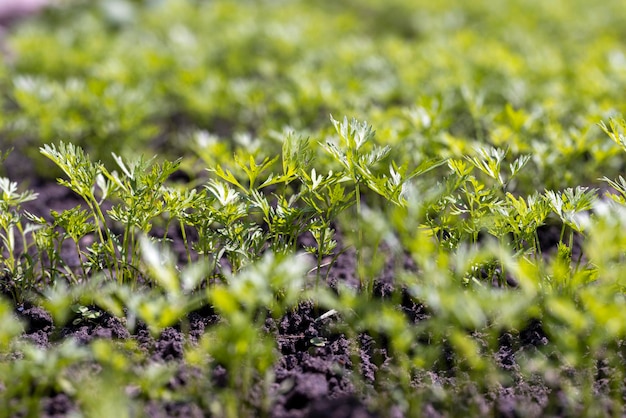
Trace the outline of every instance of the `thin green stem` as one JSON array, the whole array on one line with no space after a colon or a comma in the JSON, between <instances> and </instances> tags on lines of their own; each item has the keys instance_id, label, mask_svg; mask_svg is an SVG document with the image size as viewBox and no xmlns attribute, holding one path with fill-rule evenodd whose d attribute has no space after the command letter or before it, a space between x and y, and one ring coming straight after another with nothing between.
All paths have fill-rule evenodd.
<instances>
[{"instance_id":1,"label":"thin green stem","mask_svg":"<svg viewBox=\"0 0 626 418\"><path fill-rule=\"evenodd\" d=\"M181 220L179 220L180 230L181 228L181 234L183 241L187 257L187 260L190 265L192 261L191 258L191 254L185 228L184 222Z\"/></svg>"},{"instance_id":2,"label":"thin green stem","mask_svg":"<svg viewBox=\"0 0 626 418\"><path fill-rule=\"evenodd\" d=\"M318 245L317 258L316 280L315 289L317 293L319 282L321 277L321 273L320 271L322 263L324 250L326 249L324 247L326 230L322 228L320 236L320 241Z\"/></svg>"},{"instance_id":3,"label":"thin green stem","mask_svg":"<svg viewBox=\"0 0 626 418\"><path fill-rule=\"evenodd\" d=\"M86 272L84 260L80 248L78 240L73 240L75 245L75 247L79 261L83 279L87 279L87 272Z\"/></svg>"},{"instance_id":4,"label":"thin green stem","mask_svg":"<svg viewBox=\"0 0 626 418\"><path fill-rule=\"evenodd\" d=\"M537 261L541 255L541 246L539 238L537 231L537 229L536 228L533 234L534 238L535 254L535 261Z\"/></svg>"},{"instance_id":5,"label":"thin green stem","mask_svg":"<svg viewBox=\"0 0 626 418\"><path fill-rule=\"evenodd\" d=\"M106 225L106 220L98 203L93 195L89 196L83 196L93 214L95 214L94 219L96 223L96 227L100 241L104 245L109 248L109 254L106 258L107 267L111 273L115 273L117 279L121 284L121 276L118 263L112 263L111 257L115 257L115 246L111 234ZM106 240L103 234L103 229L107 229Z\"/></svg>"},{"instance_id":6,"label":"thin green stem","mask_svg":"<svg viewBox=\"0 0 626 418\"><path fill-rule=\"evenodd\" d=\"M559 243L563 244L563 240L565 233L566 226L565 223L563 223L560 234Z\"/></svg>"},{"instance_id":7,"label":"thin green stem","mask_svg":"<svg viewBox=\"0 0 626 418\"><path fill-rule=\"evenodd\" d=\"M362 254L363 234L361 226L361 219L362 213L361 204L360 183L357 181L355 185L355 197L356 201L357 221L357 234L356 257L356 269L358 278L362 289L369 295L370 291L367 287L363 276L362 267L363 262L362 259Z\"/></svg>"}]
</instances>

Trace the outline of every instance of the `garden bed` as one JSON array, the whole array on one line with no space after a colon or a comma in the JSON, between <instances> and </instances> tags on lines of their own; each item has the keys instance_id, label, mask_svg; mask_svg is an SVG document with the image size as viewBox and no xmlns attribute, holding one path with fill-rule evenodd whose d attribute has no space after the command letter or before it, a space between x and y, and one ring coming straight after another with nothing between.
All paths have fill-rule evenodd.
<instances>
[{"instance_id":1,"label":"garden bed","mask_svg":"<svg viewBox=\"0 0 626 418\"><path fill-rule=\"evenodd\" d=\"M487 0L460 6L453 1L307 1L69 0L54 2L31 19L11 26L4 39L0 76L2 176L0 186L0 416L296 417L623 416L626 390L624 377L626 213L624 92L626 88L623 2L509 0L497 6Z\"/></svg>"}]
</instances>

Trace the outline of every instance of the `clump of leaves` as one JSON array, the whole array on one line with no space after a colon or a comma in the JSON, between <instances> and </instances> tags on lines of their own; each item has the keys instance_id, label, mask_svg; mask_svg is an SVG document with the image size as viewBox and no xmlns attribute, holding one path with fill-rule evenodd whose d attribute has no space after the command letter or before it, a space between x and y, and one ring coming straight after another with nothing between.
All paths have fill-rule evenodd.
<instances>
[{"instance_id":1,"label":"clump of leaves","mask_svg":"<svg viewBox=\"0 0 626 418\"><path fill-rule=\"evenodd\" d=\"M138 159L132 162L125 162L121 157L112 154L121 172L109 171L102 163L93 163L81 148L61 142L58 147L49 144L42 147L41 152L61 168L68 179L58 179L59 184L67 187L83 199L89 210L74 209L55 215L55 225L65 230L65 235L60 239L70 238L74 241L80 260L86 257L88 261L82 264L83 274L87 273L87 267L96 271L106 270L108 275L120 282L136 282L136 269L139 265L139 252L138 237L140 233L147 234L152 231L153 224L163 213L167 212L183 219L191 200L174 200L164 185L166 180L179 166L180 160L159 164L151 160ZM80 238L94 231L98 240L85 250L79 246ZM104 211L103 206L105 199L117 203L110 209ZM121 225L122 233L115 233L115 225ZM162 238L168 236L166 231Z\"/></svg>"},{"instance_id":2,"label":"clump of leaves","mask_svg":"<svg viewBox=\"0 0 626 418\"><path fill-rule=\"evenodd\" d=\"M30 248L34 247L32 237L36 230L42 226L35 222L29 222L29 220L36 220L34 216L22 213L20 209L21 204L36 199L38 195L31 191L19 192L17 183L3 177L0 181L0 237L1 241L0 252L0 286L4 292L10 292L16 302L22 302L25 292L33 289L37 283L34 272L37 263Z\"/></svg>"}]
</instances>

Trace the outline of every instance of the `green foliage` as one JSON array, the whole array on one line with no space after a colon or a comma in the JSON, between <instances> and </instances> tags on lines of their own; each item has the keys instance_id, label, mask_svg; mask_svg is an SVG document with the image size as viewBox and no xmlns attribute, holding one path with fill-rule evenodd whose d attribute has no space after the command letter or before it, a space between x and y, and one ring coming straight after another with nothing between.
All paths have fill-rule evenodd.
<instances>
[{"instance_id":1,"label":"green foliage","mask_svg":"<svg viewBox=\"0 0 626 418\"><path fill-rule=\"evenodd\" d=\"M97 320L101 314L93 305L124 319L130 330L141 320L156 337L167 327L181 323L189 313L209 303L224 321L206 333L197 347L187 352L188 361L202 368L226 367L230 376L225 390L218 392L210 408L225 415L247 414L259 407L235 402L233 391L249 396L254 387L269 385L275 349L271 338L261 330L268 318L279 318L303 300L303 290L309 288L316 303L343 318L339 329L355 338L361 333L389 339L389 352L396 360L380 375L411 373L380 389L392 392L407 414L420 411L430 392L411 394L411 376L444 369L440 344L450 347L454 356L453 368L467 377L464 383L483 393L510 379L537 375L535 355L524 360L516 378L498 369L485 355L494 349L496 335L518 331L539 317L558 359L543 368L558 368L562 361L582 372L569 382L576 391L592 390L594 377L584 371L602 360L617 365L620 359L607 349L626 332L610 312L622 309L621 252L596 254L593 247L584 247L590 258L573 259L575 233L593 240L612 239L620 249L619 225L606 224L622 217L599 206L595 189L580 187L516 197L508 189L530 159L523 156L506 165L507 151L479 148L476 155L446 160L449 172L434 193L426 193L427 181L420 176L443 165L445 160L428 160L409 173L392 161L389 177L376 166L392 149L375 146L371 125L345 119L342 123L332 120L341 143L327 142L321 146L332 156L334 170L320 175L309 140L294 134L284 135L282 155L273 158L233 157L231 167L208 168L213 175L202 189L169 186L166 182L182 161L160 163L140 158L130 163L114 154L120 173L90 160L81 148L63 143L45 146L40 150L63 170L67 178L58 182L82 197L86 206L51 213L52 223L20 211L20 204L36 197L30 192L17 193L17 184L4 179L3 195L8 219L4 237L6 278L28 282L14 296L20 302L45 271L55 286L42 293L42 301L60 325L72 317L75 324ZM384 243L395 258L407 251L419 267L417 274L395 265L398 282L413 300L427 308L431 317L414 326L392 306L395 300L373 299L374 279L381 269L385 254L377 249ZM335 260L343 251L334 239L334 224L346 225L342 215L357 216L355 247L359 258L355 272L362 281L360 290L340 288L338 295L327 295L319 282L328 256ZM563 226L555 255L550 255L539 246L538 230L552 215ZM187 267L181 267L165 245L172 225L177 225L185 243ZM9 232L18 230L26 252L33 246L50 260L49 269L38 259L24 255L28 269L24 271ZM81 261L79 273L68 268L57 254L61 244L70 239ZM318 245L304 248L318 264L311 271L301 259L307 253L297 254L297 238L308 231ZM149 367L130 379L152 396L166 396L139 383L151 373ZM45 393L62 384L30 377ZM88 382L88 387L97 387L119 377L104 375ZM517 282L518 291L495 289L492 282L506 288L509 276ZM47 372L50 377L69 367L62 361ZM380 206L363 204L363 199L382 198ZM307 283L307 273L317 271L314 288ZM620 195L615 195L612 212L624 205ZM592 412L592 397L583 397L582 406ZM29 229L22 227L22 215L35 223ZM622 194L621 181L606 180ZM372 401L377 408L387 408L385 399ZM154 224L165 228L166 233L154 234ZM615 294L609 305L596 302ZM87 247L82 240L90 236L96 240ZM71 389L79 400L82 392ZM74 364L68 347L67 360ZM198 237L190 241L186 232ZM603 351L602 357L588 354ZM382 212L391 218L385 223Z\"/></svg>"},{"instance_id":2,"label":"green foliage","mask_svg":"<svg viewBox=\"0 0 626 418\"><path fill-rule=\"evenodd\" d=\"M22 176L6 152L0 155L5 177L0 178L0 291L14 302L0 301L0 410L11 416L41 415L41 399L64 393L85 416L141 415L146 402L193 402L208 416L269 415L276 391L273 370L279 352L270 326L301 303L313 303L322 333L307 340L313 350L327 347L326 331L345 334L355 352L368 340L373 351L386 350L385 358L373 357L375 381L365 381L360 372L366 360L354 354L352 366L336 365L367 398L368 407L384 416L392 409L407 416L422 416L428 408L453 416L490 415L491 396L520 382L547 388L540 415L615 416L624 408L625 271L626 183L624 171L626 59L623 52L626 33L622 2L511 0L501 4L487 1L307 1L78 0L65 2L9 33L0 72L2 141L31 158L37 149L64 174L57 182L83 199L79 207L33 215L23 207L38 196L7 177ZM196 339L188 335L182 347L185 362L200 376L173 388L189 371L176 362L159 363L147 358L134 341L95 340L80 346L56 333L48 348L29 343L15 314L30 303L40 304L51 313L55 326L91 325L111 313L133 331L142 323L155 338L170 326L184 327L190 312L212 309L220 318ZM357 289L340 282L330 291L325 281L339 257L356 254ZM528 330L546 337L533 347L519 342ZM506 368L496 359L508 349L515 353L515 367ZM417 321L401 309L420 305L425 315ZM376 280L393 278L394 290L376 289ZM63 256L68 249L76 253L78 266L69 265ZM224 368L225 380L217 385L210 376ZM554 229L559 239L546 243L541 236ZM33 167L49 176L53 169L36 161ZM182 240L184 250L174 255L170 242ZM328 119L328 114L359 115L355 118ZM512 414L529 414L522 404ZM189 185L171 180L190 177Z\"/></svg>"},{"instance_id":3,"label":"green foliage","mask_svg":"<svg viewBox=\"0 0 626 418\"><path fill-rule=\"evenodd\" d=\"M297 262L291 257L282 257L269 253L258 262L234 275L229 276L226 283L209 289L207 293L208 299L224 321L204 335L198 347L188 354L193 361L206 361L207 354L211 362L226 367L229 373L227 390L220 394L226 416L250 414L249 405L239 397L233 398L233 392L247 400L254 383L264 379L271 379L271 368L275 359L275 345L262 329L267 316L278 318L297 305L300 300L307 263ZM262 384L264 390L269 389Z\"/></svg>"},{"instance_id":4,"label":"green foliage","mask_svg":"<svg viewBox=\"0 0 626 418\"><path fill-rule=\"evenodd\" d=\"M149 99L150 90L143 85L133 87L119 83L114 83L93 78L71 78L64 80L52 80L44 76L17 76L14 81L13 99L21 111L15 118L12 135L29 138L36 138L36 144L54 141L61 137L76 144L82 144L92 153L108 159L109 144L113 141L119 145L118 149L127 150L124 143L131 143L135 146L145 146L146 142L158 132L158 128L150 120L156 116L155 103Z\"/></svg>"},{"instance_id":5,"label":"green foliage","mask_svg":"<svg viewBox=\"0 0 626 418\"><path fill-rule=\"evenodd\" d=\"M78 347L75 341L69 340L51 350L46 350L42 348L29 345L24 345L20 351L23 357L11 363L1 362L0 367L2 373L3 393L0 399L3 411L9 416L22 414L35 416L41 413L40 398L49 394L64 391L71 393L76 391L77 387L72 375L88 358L88 351L84 348ZM10 376L13 380L6 380Z\"/></svg>"},{"instance_id":6,"label":"green foliage","mask_svg":"<svg viewBox=\"0 0 626 418\"><path fill-rule=\"evenodd\" d=\"M36 223L26 222L26 215L20 211L20 205L24 203L37 198L37 194L30 191L19 192L17 183L11 181L7 178L0 178L0 189L2 193L0 197L0 236L2 244L0 248L0 287L4 293L11 293L16 302L21 302L25 291L30 290L37 284L34 275L35 262L29 251L33 244L30 238L40 226Z\"/></svg>"},{"instance_id":7,"label":"green foliage","mask_svg":"<svg viewBox=\"0 0 626 418\"><path fill-rule=\"evenodd\" d=\"M3 355L9 351L10 345L14 338L20 335L23 330L23 327L21 322L17 320L11 311L11 305L2 298L0 301L0 319L3 325L0 331L0 355Z\"/></svg>"},{"instance_id":8,"label":"green foliage","mask_svg":"<svg viewBox=\"0 0 626 418\"><path fill-rule=\"evenodd\" d=\"M509 148L514 157L533 154L534 171L517 184L527 189L571 187L593 181L601 175L616 176L620 167L620 152L608 146L597 123L625 112L618 96L626 81L623 70L621 2L613 0L600 6L584 0L571 4L537 5L534 0L513 1L505 7L495 7L484 1L460 7L452 2L396 1L386 7L348 0L312 5L304 1L274 2L203 2L172 0L159 2L113 1L97 0L54 9L32 23L21 26L7 39L15 61L1 67L6 107L2 127L18 151L34 154L35 147L62 138L83 148L98 160L111 164L110 147L125 156L149 145L172 156L194 147L189 138L202 131L220 139L218 146L231 151L260 146L260 139L287 126L325 136L327 114L355 114L377 126L384 146L394 144L393 159L397 164L414 166L431 158L463 156L475 147ZM265 141L263 148L275 155L281 145ZM587 163L582 167L573 162L581 158Z\"/></svg>"}]
</instances>

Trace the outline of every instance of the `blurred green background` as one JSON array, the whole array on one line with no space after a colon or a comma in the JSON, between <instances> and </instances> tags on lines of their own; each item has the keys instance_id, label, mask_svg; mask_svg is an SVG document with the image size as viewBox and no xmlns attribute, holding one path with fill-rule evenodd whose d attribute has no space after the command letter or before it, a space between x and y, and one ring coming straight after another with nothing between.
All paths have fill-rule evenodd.
<instances>
[{"instance_id":1,"label":"blurred green background","mask_svg":"<svg viewBox=\"0 0 626 418\"><path fill-rule=\"evenodd\" d=\"M299 0L64 0L13 27L3 40L5 50L0 68L0 90L3 110L0 120L0 149L15 148L15 157L27 156L22 166L43 177L55 175L38 155L39 145L64 140L84 147L94 159L111 162L110 151L127 156L158 153L167 158L185 156L187 170L197 170L195 156L202 155L204 167L241 148L265 155L279 153L281 131L290 128L320 140L330 133L329 114L366 120L378 130L377 141L394 146L394 160L410 163L434 156L456 156L470 153L481 143L510 149L511 155L532 154L534 167L518 180L521 188L564 187L594 183L599 176L612 177L623 168L621 152L596 125L624 114L626 83L626 14L621 0L598 2L590 0L425 1L405 0L322 0L314 2Z\"/></svg>"}]
</instances>

